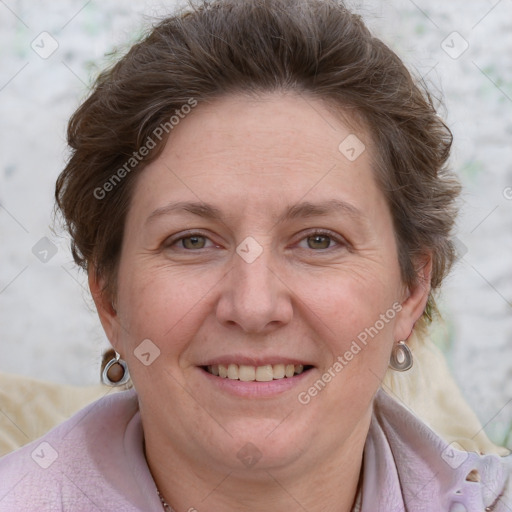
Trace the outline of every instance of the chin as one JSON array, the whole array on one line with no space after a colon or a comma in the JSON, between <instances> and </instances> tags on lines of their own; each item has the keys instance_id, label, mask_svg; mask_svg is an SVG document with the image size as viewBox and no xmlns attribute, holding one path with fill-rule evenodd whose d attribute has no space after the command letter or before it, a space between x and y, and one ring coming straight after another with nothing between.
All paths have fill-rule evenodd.
<instances>
[{"instance_id":1,"label":"chin","mask_svg":"<svg viewBox=\"0 0 512 512\"><path fill-rule=\"evenodd\" d=\"M274 419L252 419L242 418L238 421L231 421L226 429L232 436L222 450L221 459L229 466L229 470L237 472L249 470L254 471L259 470L270 471L289 466L300 458L306 447L311 446L312 435L308 436L303 425L291 425L285 415L283 422L283 418L278 421ZM269 475L265 473L267 480Z\"/></svg>"}]
</instances>

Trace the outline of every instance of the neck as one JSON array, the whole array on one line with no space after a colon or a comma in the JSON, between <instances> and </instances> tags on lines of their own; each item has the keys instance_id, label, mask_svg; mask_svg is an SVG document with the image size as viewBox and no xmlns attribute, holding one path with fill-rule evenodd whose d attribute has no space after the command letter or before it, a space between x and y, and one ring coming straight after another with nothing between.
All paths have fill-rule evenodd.
<instances>
[{"instance_id":1,"label":"neck","mask_svg":"<svg viewBox=\"0 0 512 512\"><path fill-rule=\"evenodd\" d=\"M218 512L232 512L243 509L249 512L266 512L270 509L281 510L298 507L309 512L351 512L357 497L364 445L369 426L369 417L364 426L360 423L353 433L339 449L330 451L322 456L306 455L292 467L252 468L242 471L217 465L210 468L207 463L199 464L163 441L154 443L150 435L146 436L146 458L156 484L163 498L175 512L214 510ZM160 447L168 445L168 449L163 451Z\"/></svg>"}]
</instances>

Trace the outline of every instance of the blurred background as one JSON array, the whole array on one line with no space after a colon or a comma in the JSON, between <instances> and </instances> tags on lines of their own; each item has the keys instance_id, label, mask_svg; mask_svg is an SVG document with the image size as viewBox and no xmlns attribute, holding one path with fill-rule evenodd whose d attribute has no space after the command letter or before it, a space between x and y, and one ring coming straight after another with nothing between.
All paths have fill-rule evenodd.
<instances>
[{"instance_id":1,"label":"blurred background","mask_svg":"<svg viewBox=\"0 0 512 512\"><path fill-rule=\"evenodd\" d=\"M111 62L113 50L123 51L143 34L145 29L176 5L175 1L70 0L39 3L23 0L0 0L0 371L19 374L50 381L78 385L98 383L101 353L108 346L88 293L85 275L76 269L70 255L68 238L53 218L54 183L68 156L65 140L67 120L85 96L98 71ZM439 112L455 134L451 163L465 185L456 238L459 259L438 300L445 321L433 327L433 340L441 347L464 396L476 412L492 441L512 447L512 1L416 0L348 1L378 35L400 55L416 77L423 79L441 103Z\"/></svg>"}]
</instances>

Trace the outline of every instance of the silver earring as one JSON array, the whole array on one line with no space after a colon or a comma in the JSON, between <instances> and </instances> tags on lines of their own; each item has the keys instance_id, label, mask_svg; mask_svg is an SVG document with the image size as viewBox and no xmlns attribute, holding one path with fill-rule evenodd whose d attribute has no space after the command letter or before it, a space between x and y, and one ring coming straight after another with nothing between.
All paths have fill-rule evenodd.
<instances>
[{"instance_id":1,"label":"silver earring","mask_svg":"<svg viewBox=\"0 0 512 512\"><path fill-rule=\"evenodd\" d=\"M120 358L120 354L115 351L115 356L110 359L104 368L102 372L101 379L104 384L112 387L116 386L120 386L126 383L130 378L128 368L126 362Z\"/></svg>"},{"instance_id":2,"label":"silver earring","mask_svg":"<svg viewBox=\"0 0 512 512\"><path fill-rule=\"evenodd\" d=\"M413 365L413 356L411 351L407 344L403 341L399 341L393 348L391 355L389 366L392 370L403 372L409 370Z\"/></svg>"}]
</instances>

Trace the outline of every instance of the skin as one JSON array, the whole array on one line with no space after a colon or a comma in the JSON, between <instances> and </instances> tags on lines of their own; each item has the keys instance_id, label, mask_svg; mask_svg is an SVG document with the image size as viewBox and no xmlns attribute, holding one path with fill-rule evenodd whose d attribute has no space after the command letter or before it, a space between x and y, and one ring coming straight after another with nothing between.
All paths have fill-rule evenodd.
<instances>
[{"instance_id":1,"label":"skin","mask_svg":"<svg viewBox=\"0 0 512 512\"><path fill-rule=\"evenodd\" d=\"M364 129L354 130L320 100L289 93L271 93L257 97L229 96L198 106L174 128L162 154L139 175L125 227L114 308L100 291L103 283L90 273L90 285L105 330L113 346L127 362L138 395L145 436L146 458L158 488L176 511L196 510L221 512L283 510L300 507L311 512L350 511L355 498L373 399L387 370L393 343L407 338L424 309L430 287L424 284L408 289L401 280L391 214L372 173L372 143ZM314 366L288 389L263 397L265 387L255 383L253 396L240 396L219 386L199 366L210 360L233 356L254 359L293 358ZM298 394L310 388L350 347L357 335L372 325L397 302L402 309L306 406L297 401ZM325 215L276 221L287 208L303 201L323 204L334 198L357 208L357 215L342 208ZM223 211L220 221L185 212L152 213L173 201L205 201ZM352 163L337 148L350 133L356 133L367 149ZM249 264L235 250L250 235L260 244L263 253ZM161 351L151 365L143 365L133 352L147 338ZM260 460L249 467L237 454L244 446ZM330 230L333 237L314 239L315 229ZM422 266L420 283L429 282L429 263ZM183 240L189 229L201 238Z\"/></svg>"}]
</instances>

